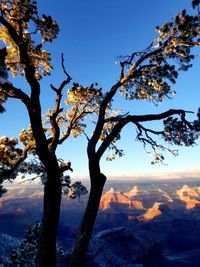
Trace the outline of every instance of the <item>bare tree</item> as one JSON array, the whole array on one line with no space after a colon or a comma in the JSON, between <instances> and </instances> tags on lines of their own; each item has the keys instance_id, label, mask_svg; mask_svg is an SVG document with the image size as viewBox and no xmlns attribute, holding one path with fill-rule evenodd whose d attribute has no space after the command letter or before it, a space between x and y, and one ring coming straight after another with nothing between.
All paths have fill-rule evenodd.
<instances>
[{"instance_id":1,"label":"bare tree","mask_svg":"<svg viewBox=\"0 0 200 267\"><path fill-rule=\"evenodd\" d=\"M89 198L86 209L81 222L70 260L70 267L77 267L84 266L84 261L98 210L100 200L105 182L107 177L101 172L100 161L106 150L109 149L113 152L108 159L113 159L117 156L122 156L123 151L117 148L116 143L120 138L121 130L128 124L132 124L136 131L136 140L142 143L147 152L152 153L153 159L152 163L162 162L164 159L163 153L166 151L176 154L174 150L167 146L169 144L191 146L199 136L200 125L199 116L194 122L189 122L186 118L187 111L176 109L170 109L165 112L156 114L151 114L131 115L132 109L127 113L113 111L111 106L115 96L118 92L129 101L142 101L147 100L156 104L163 101L166 97L171 98L175 93L171 88L171 84L175 83L178 76L178 71L187 71L192 65L191 61L195 58L191 49L200 45L199 39L200 31L200 18L199 14L192 16L188 15L184 9L171 21L157 28L158 36L147 49L119 59L119 63L121 68L119 79L103 97L99 110L92 136L88 140L87 150L89 163L89 169L91 186ZM145 126L145 122L150 122L153 121L160 121L164 123L160 130ZM158 142L156 137L162 138L163 142Z\"/></svg>"}]
</instances>

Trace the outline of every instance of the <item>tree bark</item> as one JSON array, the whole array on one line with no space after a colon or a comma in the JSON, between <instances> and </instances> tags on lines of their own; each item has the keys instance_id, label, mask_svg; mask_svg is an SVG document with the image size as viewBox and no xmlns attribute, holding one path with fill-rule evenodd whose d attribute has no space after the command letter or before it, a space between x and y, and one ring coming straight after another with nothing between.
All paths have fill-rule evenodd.
<instances>
[{"instance_id":1,"label":"tree bark","mask_svg":"<svg viewBox=\"0 0 200 267\"><path fill-rule=\"evenodd\" d=\"M106 180L106 176L99 172L96 172L96 168L93 168L93 170L90 169L90 176L92 172L91 182L91 186L90 193L86 209L79 228L77 236L69 262L69 267L83 267L85 263L85 260L87 251L95 222L98 211L100 201L104 185Z\"/></svg>"},{"instance_id":2,"label":"tree bark","mask_svg":"<svg viewBox=\"0 0 200 267\"><path fill-rule=\"evenodd\" d=\"M49 150L42 124L41 116L41 112L39 103L34 103L35 108L29 109L30 120L36 144L36 151L39 157L45 168L47 176L47 180L44 187L43 210L43 215L41 227L41 232L39 248L37 266L40 267L56 267L56 243L57 231L59 220L60 213L61 195L61 186L60 175L61 175L58 162L54 151Z\"/></svg>"},{"instance_id":3,"label":"tree bark","mask_svg":"<svg viewBox=\"0 0 200 267\"><path fill-rule=\"evenodd\" d=\"M38 267L56 267L56 243L57 229L59 221L60 209L61 197L61 193L60 174L58 177L58 173L52 173L52 177L48 177L48 181L46 183L44 189L43 212L43 216L41 228L41 234L40 241L39 254Z\"/></svg>"}]
</instances>

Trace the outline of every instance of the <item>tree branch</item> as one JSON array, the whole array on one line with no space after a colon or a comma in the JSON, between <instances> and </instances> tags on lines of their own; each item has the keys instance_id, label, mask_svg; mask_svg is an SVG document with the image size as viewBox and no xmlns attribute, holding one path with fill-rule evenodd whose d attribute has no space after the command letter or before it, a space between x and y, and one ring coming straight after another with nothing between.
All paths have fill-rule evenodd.
<instances>
[{"instance_id":1,"label":"tree branch","mask_svg":"<svg viewBox=\"0 0 200 267\"><path fill-rule=\"evenodd\" d=\"M28 154L28 150L29 152L35 145L35 141L30 142L26 147L25 147L23 151L23 155L17 160L14 166L12 166L12 168L1 173L0 176L0 183L1 183L6 179L4 178L9 178L17 169L23 161L27 158Z\"/></svg>"},{"instance_id":2,"label":"tree branch","mask_svg":"<svg viewBox=\"0 0 200 267\"><path fill-rule=\"evenodd\" d=\"M80 112L78 112L79 105L77 102L75 108L74 113L70 121L70 123L65 134L64 135L59 141L59 144L63 143L69 136L73 127L77 122L77 121L83 117L85 116L83 115L92 114L97 108L98 107L94 107L94 109L90 111L85 111L85 110L89 104L93 101L94 97L94 94L83 106Z\"/></svg>"},{"instance_id":3,"label":"tree branch","mask_svg":"<svg viewBox=\"0 0 200 267\"><path fill-rule=\"evenodd\" d=\"M68 138L70 134L72 129L73 129L74 121L76 117L78 110L78 105L76 105L74 112L74 113L71 119L68 128L67 126L67 130L66 132L63 136L61 139L60 137L59 144L61 144Z\"/></svg>"},{"instance_id":4,"label":"tree branch","mask_svg":"<svg viewBox=\"0 0 200 267\"><path fill-rule=\"evenodd\" d=\"M121 115L113 117L106 118L104 121L105 123L110 122L118 122L122 120L126 120L128 122L134 122L132 123L143 122L148 121L161 120L173 115L180 115L182 120L186 123L189 128L193 129L193 127L185 118L186 113L195 113L191 111L186 111L178 109L171 109L167 111L162 113L156 114L138 115Z\"/></svg>"},{"instance_id":5,"label":"tree branch","mask_svg":"<svg viewBox=\"0 0 200 267\"><path fill-rule=\"evenodd\" d=\"M106 137L98 149L96 153L97 157L100 159L101 157L112 142L117 136L121 131L124 126L131 122L135 124L138 128L139 132L137 136L139 139L142 134L142 131L144 131L148 139L148 141L146 138L146 142L153 144L153 141L155 146L155 144L156 144L151 137L148 135L148 131L149 132L156 135L163 134L163 131L156 131L146 128L140 124L139 123L139 122L143 122L160 120L164 119L173 115L177 115L181 116L182 121L184 121L190 129L193 129L193 127L185 118L185 114L190 112L189 111L179 110L181 109L174 110L176 109L171 109L167 111L159 114L138 115L128 115L125 117L116 117L118 120L117 122L110 133Z\"/></svg>"},{"instance_id":6,"label":"tree branch","mask_svg":"<svg viewBox=\"0 0 200 267\"><path fill-rule=\"evenodd\" d=\"M26 79L30 86L31 90L30 98L24 93L20 90L14 90L14 87L9 86L5 83L4 89L8 89L8 92L4 91L4 93L10 97L18 98L22 100L25 104L28 110L32 129L34 138L35 137L37 154L38 154L41 160L46 161L45 155L49 152L48 150L46 137L43 128L41 114L41 108L39 96L40 96L40 85L38 81L35 76L36 70L28 51L29 40L24 40L21 33L18 34L14 27L5 19L0 15L0 23L6 27L8 31L11 38L17 46L19 50L20 61L23 65L24 70Z\"/></svg>"},{"instance_id":7,"label":"tree branch","mask_svg":"<svg viewBox=\"0 0 200 267\"><path fill-rule=\"evenodd\" d=\"M150 132L151 133L157 135L163 134L165 132L163 131L156 131L146 128L140 124L139 123L135 123L137 127L139 132L138 133L136 139L142 142L145 148L147 142L153 149L155 152L155 148L158 147L157 143L151 138L153 137L150 137L148 133ZM146 138L142 136L144 131Z\"/></svg>"},{"instance_id":8,"label":"tree branch","mask_svg":"<svg viewBox=\"0 0 200 267\"><path fill-rule=\"evenodd\" d=\"M112 100L118 89L125 83L134 77L134 73L137 69L139 65L143 63L144 61L152 56L157 54L161 52L163 50L160 48L153 51L145 53L145 54L134 63L126 75L120 79L117 83L113 85L109 92L108 91L102 102L100 107L98 121L93 135L89 142L88 147L89 145L91 151L95 152L95 148L97 143L99 139L105 122L104 119L107 107L108 107L108 103Z\"/></svg>"},{"instance_id":9,"label":"tree branch","mask_svg":"<svg viewBox=\"0 0 200 267\"><path fill-rule=\"evenodd\" d=\"M145 127L139 123L138 122L134 124L137 126L137 127L139 131L138 135L139 137L142 133L143 130L148 138L149 137L148 132L149 132L156 135L162 134L165 132L161 131L156 131Z\"/></svg>"},{"instance_id":10,"label":"tree branch","mask_svg":"<svg viewBox=\"0 0 200 267\"><path fill-rule=\"evenodd\" d=\"M16 31L14 27L2 16L0 16L0 23L7 28L8 31L13 40L16 44L18 47L20 43L20 39L19 36Z\"/></svg>"},{"instance_id":11,"label":"tree branch","mask_svg":"<svg viewBox=\"0 0 200 267\"><path fill-rule=\"evenodd\" d=\"M28 95L22 91L22 90L15 87L11 84L11 83L7 82L2 84L0 82L0 92L6 95L7 97L20 99L26 106L28 108L30 108L31 104L31 101Z\"/></svg>"},{"instance_id":12,"label":"tree branch","mask_svg":"<svg viewBox=\"0 0 200 267\"><path fill-rule=\"evenodd\" d=\"M141 122L150 121L161 120L166 118L170 116L176 115L180 115L182 120L187 124L189 128L193 129L193 127L189 122L185 120L185 117L186 113L194 113L190 111L185 111L181 109L171 109L167 111L162 113L156 114L138 115L127 115L127 117L122 120L126 120L128 122L134 122L132 123Z\"/></svg>"},{"instance_id":13,"label":"tree branch","mask_svg":"<svg viewBox=\"0 0 200 267\"><path fill-rule=\"evenodd\" d=\"M68 73L67 72L64 65L64 57L62 53L61 58L61 62L63 71L67 77L67 79L63 81L60 85L58 89L51 85L52 90L56 92L57 95L54 109L52 114L50 117L50 122L52 127L53 135L52 141L51 144L51 150L55 151L57 146L59 142L60 132L60 128L58 124L57 118L59 114L59 113L63 111L64 110L60 108L60 105L62 97L62 92L65 86L70 83L71 79L72 79Z\"/></svg>"},{"instance_id":14,"label":"tree branch","mask_svg":"<svg viewBox=\"0 0 200 267\"><path fill-rule=\"evenodd\" d=\"M28 43L21 39L21 37L17 32L15 29L4 17L0 16L0 23L6 27L12 39L19 49L20 55L20 60L25 66L24 70L25 72L26 78L31 87L31 99L35 99L37 103L38 101L39 94L40 92L40 87L38 82L36 78L35 77L35 68L31 61L30 60L27 49L28 45Z\"/></svg>"},{"instance_id":15,"label":"tree branch","mask_svg":"<svg viewBox=\"0 0 200 267\"><path fill-rule=\"evenodd\" d=\"M123 121L121 121L117 123L116 124L111 131L106 137L101 144L96 153L97 158L100 159L103 154L120 132L122 129L127 123L124 119Z\"/></svg>"}]
</instances>

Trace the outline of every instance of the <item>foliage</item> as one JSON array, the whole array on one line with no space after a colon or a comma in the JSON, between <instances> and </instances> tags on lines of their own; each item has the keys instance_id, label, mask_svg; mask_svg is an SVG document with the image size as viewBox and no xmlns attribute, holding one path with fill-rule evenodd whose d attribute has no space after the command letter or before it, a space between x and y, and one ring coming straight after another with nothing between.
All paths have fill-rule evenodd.
<instances>
[{"instance_id":1,"label":"foliage","mask_svg":"<svg viewBox=\"0 0 200 267\"><path fill-rule=\"evenodd\" d=\"M169 119L164 131L151 131L142 126L138 120L134 121L129 115L125 114L121 110L116 112L112 108L111 103L116 92L119 91L121 95L130 100L149 100L156 104L162 102L165 97L170 97L175 94L175 90L171 90L171 84L175 83L178 76L178 71L187 71L192 65L192 61L195 56L192 51L192 48L199 45L200 26L199 23L199 14L193 16L187 14L185 9L171 21L157 27L158 37L152 41L151 45L143 51L135 52L129 56L119 58L119 62L121 67L121 73L120 80L111 89L107 94L103 94L97 83L91 85L86 87L75 82L68 91L67 98L65 102L68 108L66 112L60 106L61 94L64 87L71 79L64 67L64 59L62 58L63 71L67 76L67 80L57 88L51 85L57 96L56 105L45 114L45 118L43 130L49 133L48 138L49 148L54 149L71 135L75 137L85 133L86 123L84 122L85 118L92 115L92 121L101 119L101 129L98 134L100 153L108 148L112 151L107 159L111 160L118 156L123 156L123 151L117 148L116 143L121 137L120 132L125 125L130 122L134 123L138 132L137 139L145 145L149 144L154 148L164 148L161 146L157 145L149 135L149 133L161 135L165 141L169 141L170 143L192 145L198 136L188 124L185 127L185 122L180 121L176 118ZM34 66L35 72L34 71L35 78L40 79L42 76L50 73L50 56L46 51L42 49L43 43L52 41L58 34L59 28L56 22L49 16L43 15L39 17L36 2L29 0L17 0L13 2L1 0L1 21L0 37L6 44L6 54L5 59L6 67L10 69L13 75L20 74L24 74L27 67L27 60ZM31 127L28 131L22 130L20 136L20 140L25 147L29 146L34 140ZM1 105L7 98L6 90L1 90L0 93ZM171 128L178 130L178 124L181 129L187 132L183 138ZM35 155L35 144L28 148L28 153ZM191 5L195 8L199 5L199 1L193 1ZM22 49L24 45L28 54L24 55ZM38 36L34 38L39 33L42 41L38 43ZM169 126L169 122L173 123L173 127ZM2 104L0 110L3 111Z\"/></svg>"},{"instance_id":2,"label":"foliage","mask_svg":"<svg viewBox=\"0 0 200 267\"><path fill-rule=\"evenodd\" d=\"M168 145L179 145L192 146L199 137L200 116L198 111L197 118L193 121L188 121L186 117L188 112L180 109L171 109L165 112L154 114L131 115L132 110L113 114L110 112L109 107L114 100L115 95L119 92L126 100L147 100L153 102L156 106L166 98L171 98L176 92L171 90L171 85L175 83L180 71L187 71L192 65L192 61L194 58L195 47L200 46L200 15L189 16L184 9L172 21L168 22L157 28L158 36L145 50L133 53L129 56L119 58L120 69L120 76L116 83L110 88L104 96L99 108L94 129L89 139L87 148L91 186L89 199L81 222L79 228L77 237L73 249L69 266L71 267L84 265L86 254L97 214L100 201L106 179L106 176L101 172L100 161L107 149L114 150L108 159L112 160L117 156L123 156L123 151L117 148L116 141L120 140L120 134L123 128L128 124L132 124L136 131L136 140L141 142L144 146L145 152L151 153L153 157L152 164L159 163L163 163L164 159L163 152L167 151L176 156L177 152L169 148ZM159 121L164 123L164 127L157 129L151 124L145 124L145 122ZM199 5L199 1L193 1L193 6Z\"/></svg>"},{"instance_id":3,"label":"foliage","mask_svg":"<svg viewBox=\"0 0 200 267\"><path fill-rule=\"evenodd\" d=\"M1 198L3 194L7 192L7 189L5 188L1 185L0 186L0 196Z\"/></svg>"},{"instance_id":4,"label":"foliage","mask_svg":"<svg viewBox=\"0 0 200 267\"><path fill-rule=\"evenodd\" d=\"M18 144L18 139L16 138L0 137L0 155L1 159L0 164L0 178L2 183L8 179L10 181L14 180L19 175L25 182L30 181L34 181L35 179L39 179L43 185L47 180L47 176L45 168L35 155L35 143L30 134L31 130L27 131L23 129L19 137L22 142L23 142L24 146L31 149L25 151L33 155L34 155L34 158L28 159L23 150L17 146ZM62 192L68 195L69 198L79 198L83 195L87 193L87 188L80 183L82 182L77 182L71 183L70 175L65 175L67 170L73 171L71 167L71 162L66 162L60 159L60 169L61 173L60 177L62 186ZM2 185L0 188L0 195L6 192ZM29 146L31 142L34 146ZM28 175L31 178L27 178Z\"/></svg>"},{"instance_id":5,"label":"foliage","mask_svg":"<svg viewBox=\"0 0 200 267\"><path fill-rule=\"evenodd\" d=\"M55 107L46 114L46 118L44 124L42 121L40 98L40 79L45 75L50 74L51 69L50 54L44 48L46 42L50 42L57 37L59 30L57 23L49 16L44 15L40 16L38 14L36 1L28 0L0 0L0 38L5 45L0 51L1 64L0 65L0 73L3 74L0 78L0 112L4 111L3 105L8 97L17 99L23 103L28 112L31 126L28 130L23 129L19 137L21 143L18 148L18 140L14 138L2 139L1 154L3 155L0 168L0 184L6 180L12 181L18 175L26 176L30 174L35 176L28 180L33 180L39 177L44 185L44 210L42 224L43 222L40 240L40 251L38 260L42 266L46 266L55 265L55 235L57 230L61 199L61 185L64 191L72 198L79 197L87 192L86 188L79 182L71 183L70 177L64 173L71 169L71 163L58 159L56 153L57 146L61 144L71 135L76 136L82 134L85 126L83 121L87 115L94 111L93 105L95 101L100 95L96 91L85 88L80 90L80 96L83 91L88 95L88 101L83 97L79 102L78 106L74 108L74 101L70 98L74 92L69 92L69 110L63 113L61 105L63 90L66 85L70 83L71 79L65 68L63 54L61 58L62 70L66 77L57 88L51 84L51 89L56 93ZM19 76L24 76L29 87L30 93L23 89L16 88L9 80L9 71L14 77ZM12 157L8 158L11 150ZM48 257L42 255L47 253Z\"/></svg>"},{"instance_id":6,"label":"foliage","mask_svg":"<svg viewBox=\"0 0 200 267\"><path fill-rule=\"evenodd\" d=\"M186 112L176 111L169 113L152 117L147 115L141 116L132 116L122 110L117 113L111 112L109 106L113 100L114 95L119 91L122 96L129 100L147 100L157 105L162 102L166 97L171 99L176 93L170 86L176 82L179 71L186 71L192 67L192 62L195 58L195 47L200 46L200 15L188 15L185 9L172 19L172 21L164 23L162 26L157 26L156 29L158 36L145 50L133 53L129 56L119 58L119 62L121 69L120 79L104 96L97 119L97 125L94 132L94 140L99 139L101 143L97 152L102 155L108 147L111 152L107 159L111 160L118 156L123 156L123 151L117 147L116 142L121 139L120 133L122 128L129 123L134 123L137 133L136 140L141 141L145 147L145 152L148 145L153 149L152 153L154 158L161 154L159 150L171 152L175 155L174 151L155 141L155 136L159 136L170 144L183 145L189 146L195 144L195 140L199 137L199 118L193 122L188 122L185 118ZM155 130L147 128L142 123L146 121L159 120L169 117L164 123L164 130ZM156 162L162 162L164 158L163 156ZM194 5L200 4L197 0ZM181 118L174 117L176 115Z\"/></svg>"},{"instance_id":7,"label":"foliage","mask_svg":"<svg viewBox=\"0 0 200 267\"><path fill-rule=\"evenodd\" d=\"M11 182L17 175L22 174L22 175L29 174L33 174L33 173L37 175L41 174L43 171L35 161L25 161L28 151L31 147L29 144L24 150L18 146L18 140L17 138L1 137L0 140L0 155L1 159L0 164L0 178L1 184L4 180L9 179Z\"/></svg>"},{"instance_id":8,"label":"foliage","mask_svg":"<svg viewBox=\"0 0 200 267\"><path fill-rule=\"evenodd\" d=\"M2 267L35 267L37 262L37 258L40 239L40 235L41 225L38 221L32 226L28 225L30 226L25 230L25 235L21 243L17 248L13 249L10 255L10 259L2 264ZM56 251L57 255L57 262L59 262L63 260L64 256L64 252L62 248L62 247L57 245Z\"/></svg>"},{"instance_id":9,"label":"foliage","mask_svg":"<svg viewBox=\"0 0 200 267\"><path fill-rule=\"evenodd\" d=\"M166 98L170 98L176 93L170 86L175 83L180 71L187 71L192 65L192 61L195 57L195 48L200 45L200 15L188 15L184 9L171 21L156 28L158 36L145 50L133 53L129 56L119 58L120 69L120 76L116 83L104 94L96 82L88 87L75 82L68 91L65 110L60 106L65 86L71 82L71 78L65 68L63 54L61 58L62 70L67 78L57 87L51 84L51 88L55 93L56 98L54 107L45 114L45 118L42 123L40 100L40 78L50 73L52 67L50 62L51 56L44 48L45 43L53 41L57 36L59 28L56 22L49 16L43 15L39 17L37 9L37 2L30 0L0 0L0 39L5 43L5 47L0 50L1 63L0 70L4 77L0 79L0 112L4 111L3 105L8 97L19 99L25 105L30 117L31 127L27 130L23 129L19 137L23 146L17 147L18 140L14 138L1 138L0 151L2 158L0 172L0 183L6 179L13 179L19 172L23 175L36 173L36 177L40 177L45 187L45 216L43 228L47 229L48 235L41 237L43 249L48 249L52 252L55 244L48 244L48 236L52 236L56 231L59 216L60 194L60 185L64 186L63 191L73 198L86 193L86 189L78 182L71 185L70 177L64 173L71 169L71 163L56 159L56 148L71 136L75 137L85 134L88 140L88 153L91 178L91 196L85 220L94 223L101 194L106 177L101 173L99 163L106 150L110 149L111 155L107 157L110 160L123 155L123 151L117 147L117 142L121 137L121 131L129 123L133 125L136 131L136 139L144 145L145 151L153 155L153 163L164 162L163 152L167 151L176 154L164 142L171 144L191 146L199 136L200 122L199 111L195 121L191 122L186 119L187 112L179 109L173 109L157 114L131 115L132 111L114 110L112 104L117 93L128 100L148 100L157 105ZM8 79L8 71L14 76L24 75L30 89L30 94L14 86ZM145 126L145 122L159 121L164 123L164 129L159 130ZM94 125L94 130L90 137L86 132L86 121L89 117ZM91 229L83 224L83 228L89 235L84 234L88 242ZM191 1L194 8L199 7L199 1ZM48 255L48 259L44 259L46 266L52 255ZM90 221L86 218L92 214L93 218ZM79 231L83 243L82 232ZM35 160L36 154L40 158ZM48 231L52 226L52 231Z\"/></svg>"},{"instance_id":10,"label":"foliage","mask_svg":"<svg viewBox=\"0 0 200 267\"><path fill-rule=\"evenodd\" d=\"M198 9L198 13L199 11L199 7L200 1L198 0L192 0L192 7L195 8L197 7Z\"/></svg>"},{"instance_id":11,"label":"foliage","mask_svg":"<svg viewBox=\"0 0 200 267\"><path fill-rule=\"evenodd\" d=\"M5 26L0 27L0 39L6 44L7 50L6 62L8 67L11 71L13 76L16 76L17 74L24 75L24 67L25 67L22 56L20 54L19 48L16 43L21 42L27 48L28 54L32 63L36 69L35 76L39 79L44 75L49 74L51 69L50 60L50 55L47 51L42 48L42 43L47 42L51 42L55 38L56 38L59 31L59 28L56 22L49 16L44 15L41 17L38 16L37 5L37 1L28 0L24 0L12 1L0 0L2 17L11 25L9 29ZM17 33L15 42L12 37L11 39L10 33L13 27ZM41 43L38 44L36 40L33 39L33 36L39 33L41 37Z\"/></svg>"},{"instance_id":12,"label":"foliage","mask_svg":"<svg viewBox=\"0 0 200 267\"><path fill-rule=\"evenodd\" d=\"M68 193L68 197L73 199L78 197L80 199L81 196L87 194L88 192L85 186L82 185L81 182L76 182L70 186Z\"/></svg>"},{"instance_id":13,"label":"foliage","mask_svg":"<svg viewBox=\"0 0 200 267\"><path fill-rule=\"evenodd\" d=\"M13 165L13 164L22 154L22 149L16 147L16 146L18 143L18 142L17 138L0 137L0 148L1 164L3 164L6 166Z\"/></svg>"},{"instance_id":14,"label":"foliage","mask_svg":"<svg viewBox=\"0 0 200 267\"><path fill-rule=\"evenodd\" d=\"M169 97L176 92L171 91L171 84L175 83L178 76L178 70L187 71L192 65L191 61L195 58L191 50L192 47L199 45L200 26L199 23L199 15L193 16L188 15L184 9L172 21L164 23L163 25L156 28L158 36L147 49L141 52L135 52L130 57L120 58L120 63L123 69L129 69L134 68L134 71L128 79L123 84L123 88L121 89L121 93L126 99L149 100L155 103L162 102L163 98L167 96Z\"/></svg>"},{"instance_id":15,"label":"foliage","mask_svg":"<svg viewBox=\"0 0 200 267\"><path fill-rule=\"evenodd\" d=\"M99 106L102 100L103 96L102 92L100 87L99 89L97 83L93 84L88 87L84 87L77 83L73 83L72 88L67 91L67 96L65 100L66 108L64 111L62 108L56 118L57 125L58 125L61 132L61 137L58 143L62 143L65 140L70 136L77 137L85 133L86 123L83 121L89 118L94 113L98 114ZM53 136L54 132L51 125L51 119L53 115L54 111L49 109L45 115L44 125L46 130L47 130L51 137Z\"/></svg>"},{"instance_id":16,"label":"foliage","mask_svg":"<svg viewBox=\"0 0 200 267\"><path fill-rule=\"evenodd\" d=\"M193 124L188 124L183 120L178 120L178 118L169 117L163 122L164 124L164 133L165 141L170 142L174 143L172 144L190 146L194 144L195 144L195 140L199 137L197 125L196 123L192 125ZM200 121L197 122L200 124Z\"/></svg>"},{"instance_id":17,"label":"foliage","mask_svg":"<svg viewBox=\"0 0 200 267\"><path fill-rule=\"evenodd\" d=\"M6 102L7 98L5 94L0 93L0 113L3 113L5 110L3 106L4 103Z\"/></svg>"},{"instance_id":18,"label":"foliage","mask_svg":"<svg viewBox=\"0 0 200 267\"><path fill-rule=\"evenodd\" d=\"M43 47L45 43L54 41L58 34L59 28L55 20L50 16L43 15L39 17L37 9L37 2L30 0L20 0L12 1L1 0L1 14L0 21L1 25L0 32L0 39L5 43L6 47L0 50L1 64L1 72L6 72L10 71L14 77L17 75L25 75L28 82L32 87L33 78L39 80L44 75L50 74L51 67L50 60L50 55ZM85 126L83 122L84 117L93 111L93 105L96 99L100 96L95 89L85 88L80 90L78 104L75 105L72 99L72 91L68 93L69 110L63 111L60 107L60 103L64 86L69 83L71 79L64 67L64 59L62 55L62 68L68 79L64 80L58 89L51 85L51 88L56 92L57 98L54 109L50 110L45 115L45 119L42 130L47 133L48 138L49 150L56 149L57 145L63 143L70 135L77 136L82 133ZM18 142L16 138L1 137L1 143L0 183L7 179L11 181L18 175L24 177L28 174L36 175L31 180L40 177L44 185L47 179L45 167L37 158L35 159L37 147L31 125L28 130L22 129L19 136L20 146L17 146ZM8 97L20 98L31 109L30 98L23 92L15 87L7 80L8 76L6 74L6 79L0 81L0 112L4 111L3 105ZM61 176L62 183L64 178L63 166L64 161L62 161ZM73 195L75 196L76 187L73 183ZM70 184L65 182L70 192ZM62 129L61 137L58 128ZM84 98L88 93L88 99ZM79 86L74 83L74 87ZM30 88L35 92L35 88ZM83 92L84 97L80 97ZM5 140L9 140L6 144ZM80 191L80 188L76 190Z\"/></svg>"},{"instance_id":19,"label":"foliage","mask_svg":"<svg viewBox=\"0 0 200 267\"><path fill-rule=\"evenodd\" d=\"M98 139L98 153L102 155L108 147L110 152L106 160L111 160L124 155L123 150L118 148L116 142L121 139L120 133L122 128L129 123L134 123L137 133L136 140L141 141L145 147L145 151L149 153L148 145L152 148L152 154L153 158L157 158L156 162L163 162L164 157L160 151L165 151L171 152L175 155L175 151L161 144L157 144L153 136L161 136L163 141L167 141L170 145L174 144L178 145L183 144L187 146L195 144L195 140L199 137L197 125L199 125L199 119L190 123L185 120L185 112L174 111L169 115L177 115L181 117L180 119L171 117L168 121L168 126L164 124L164 130L158 131L149 129L142 125L141 120L144 122L152 119L147 116L132 116L122 110L113 110L111 105L115 94L119 91L122 96L129 100L147 100L157 105L162 102L166 98L172 98L176 93L170 86L176 82L179 71L186 71L193 66L191 61L195 59L194 48L200 45L200 15L188 15L185 9L172 19L172 21L164 23L162 26L157 26L156 30L158 34L157 38L147 48L142 51L132 53L130 56L123 57L119 57L119 62L121 69L120 79L107 93L101 96L101 102L97 101L99 108L95 111L96 117L93 115L93 120L96 125L93 135L96 143ZM72 96L68 95L67 105L71 104L71 97L75 103L73 110L80 104L76 98L81 96L78 94L83 91L84 86L78 84L73 86L69 93L73 92ZM160 118L155 116L155 120L165 119L168 115L167 113L165 117ZM79 128L79 133L84 131L85 125ZM86 88L95 89L90 86ZM172 125L169 127L170 121Z\"/></svg>"}]
</instances>

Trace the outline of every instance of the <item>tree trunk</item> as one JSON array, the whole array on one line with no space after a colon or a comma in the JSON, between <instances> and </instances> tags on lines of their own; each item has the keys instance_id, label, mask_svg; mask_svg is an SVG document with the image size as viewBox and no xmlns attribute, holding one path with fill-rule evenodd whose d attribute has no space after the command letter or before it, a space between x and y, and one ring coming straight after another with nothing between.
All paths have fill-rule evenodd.
<instances>
[{"instance_id":1,"label":"tree trunk","mask_svg":"<svg viewBox=\"0 0 200 267\"><path fill-rule=\"evenodd\" d=\"M69 267L83 267L85 262L86 255L92 233L98 211L100 201L103 189L106 179L104 175L100 173L96 173L95 176L91 177L91 186L90 193L86 209L80 225L75 243L73 247L73 250L70 258ZM91 174L91 170L90 169L90 174ZM92 172L93 173L95 173L95 171Z\"/></svg>"},{"instance_id":2,"label":"tree trunk","mask_svg":"<svg viewBox=\"0 0 200 267\"><path fill-rule=\"evenodd\" d=\"M39 254L38 267L56 267L56 243L57 231L59 220L60 211L61 197L61 192L60 175L56 174L57 173L52 173L52 177L48 177L48 180L45 185L44 189L43 212L43 216L41 228L41 234L40 241Z\"/></svg>"},{"instance_id":3,"label":"tree trunk","mask_svg":"<svg viewBox=\"0 0 200 267\"><path fill-rule=\"evenodd\" d=\"M60 213L61 195L61 190L60 171L57 159L54 151L50 151L48 145L47 141L42 124L41 115L41 110L40 106L39 99L37 99L32 108L29 109L29 113L33 135L35 139L36 145L36 152L44 166L47 176L47 180L44 187L43 210L43 216L42 220L40 241L39 248L37 266L40 267L56 267L56 243L57 231L59 220Z\"/></svg>"}]
</instances>

